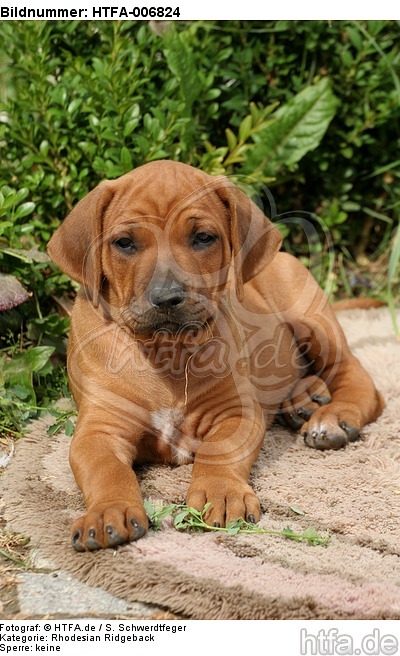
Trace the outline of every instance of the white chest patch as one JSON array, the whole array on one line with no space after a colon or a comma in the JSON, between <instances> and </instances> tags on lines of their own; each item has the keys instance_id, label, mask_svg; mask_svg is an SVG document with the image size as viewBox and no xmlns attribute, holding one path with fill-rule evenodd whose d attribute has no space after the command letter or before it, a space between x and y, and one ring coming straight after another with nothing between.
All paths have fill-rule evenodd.
<instances>
[{"instance_id":1,"label":"white chest patch","mask_svg":"<svg viewBox=\"0 0 400 656\"><path fill-rule=\"evenodd\" d=\"M192 453L187 447L187 440L181 431L181 426L185 417L181 409L175 408L162 408L158 411L151 413L151 423L153 428L158 431L162 442L170 447L173 460L178 464L185 464L192 461Z\"/></svg>"},{"instance_id":2,"label":"white chest patch","mask_svg":"<svg viewBox=\"0 0 400 656\"><path fill-rule=\"evenodd\" d=\"M162 440L167 444L174 440L179 427L183 420L183 413L180 409L174 408L161 408L159 411L151 413L151 419L152 427L159 431Z\"/></svg>"}]
</instances>

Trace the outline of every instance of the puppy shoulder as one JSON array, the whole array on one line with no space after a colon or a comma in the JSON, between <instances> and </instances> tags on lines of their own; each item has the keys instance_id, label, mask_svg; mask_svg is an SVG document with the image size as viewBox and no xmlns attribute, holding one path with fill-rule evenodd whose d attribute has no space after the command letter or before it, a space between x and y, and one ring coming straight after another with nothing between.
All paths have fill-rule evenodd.
<instances>
[{"instance_id":1,"label":"puppy shoulder","mask_svg":"<svg viewBox=\"0 0 400 656\"><path fill-rule=\"evenodd\" d=\"M311 273L297 258L287 253L279 252L267 268L249 282L257 294L264 298L268 306L286 312L294 311L301 314L309 311L315 302L321 303L325 306L327 302L324 293Z\"/></svg>"},{"instance_id":2,"label":"puppy shoulder","mask_svg":"<svg viewBox=\"0 0 400 656\"><path fill-rule=\"evenodd\" d=\"M288 284L291 286L301 284L311 275L305 266L297 258L290 254L285 252L279 252L272 261L257 277L260 280L267 282L275 288L282 284Z\"/></svg>"},{"instance_id":3,"label":"puppy shoulder","mask_svg":"<svg viewBox=\"0 0 400 656\"><path fill-rule=\"evenodd\" d=\"M99 309L94 307L87 295L84 288L80 288L74 301L71 314L71 328L74 333L84 334L105 324L105 320L103 314Z\"/></svg>"}]
</instances>

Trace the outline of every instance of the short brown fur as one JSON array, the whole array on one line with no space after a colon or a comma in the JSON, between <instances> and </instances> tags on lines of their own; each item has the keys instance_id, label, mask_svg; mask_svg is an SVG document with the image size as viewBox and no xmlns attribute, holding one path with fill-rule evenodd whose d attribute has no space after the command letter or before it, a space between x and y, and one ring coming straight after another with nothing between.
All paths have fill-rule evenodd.
<instances>
[{"instance_id":1,"label":"short brown fur","mask_svg":"<svg viewBox=\"0 0 400 656\"><path fill-rule=\"evenodd\" d=\"M193 475L186 502L200 510L210 501L207 521L221 526L240 517L257 522L261 516L259 502L248 482L249 472L259 453L265 432L278 415L292 427L303 431L307 445L320 449L339 448L357 438L363 426L379 417L384 404L369 375L351 353L328 300L309 272L293 257L279 251L281 234L248 197L224 177L212 177L187 165L166 161L150 163L116 180L104 182L79 202L52 238L48 248L52 258L67 274L82 284L73 309L68 358L69 383L80 412L69 458L88 511L72 525L72 545L79 551L111 547L142 537L149 526L133 465L148 461L180 464L194 458Z\"/></svg>"}]
</instances>

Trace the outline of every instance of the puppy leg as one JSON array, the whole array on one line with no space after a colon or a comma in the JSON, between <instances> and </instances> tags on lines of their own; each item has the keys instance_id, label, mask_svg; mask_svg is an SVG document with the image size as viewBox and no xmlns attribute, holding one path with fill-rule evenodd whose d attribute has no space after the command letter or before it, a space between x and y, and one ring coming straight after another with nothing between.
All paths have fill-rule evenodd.
<instances>
[{"instance_id":1,"label":"puppy leg","mask_svg":"<svg viewBox=\"0 0 400 656\"><path fill-rule=\"evenodd\" d=\"M283 425L287 425L294 430L299 430L311 416L320 406L325 405L331 401L330 393L325 383L317 376L311 375L299 380L292 391L290 397L283 402L278 414L278 420Z\"/></svg>"},{"instance_id":2,"label":"puppy leg","mask_svg":"<svg viewBox=\"0 0 400 656\"><path fill-rule=\"evenodd\" d=\"M132 436L132 427L124 434L116 424L97 413L96 417L80 419L70 448L70 463L77 482L83 493L87 509L86 513L74 522L72 528L72 545L78 551L89 551L115 546L138 539L146 533L148 526L148 521L143 505L140 489L132 467L139 435Z\"/></svg>"},{"instance_id":3,"label":"puppy leg","mask_svg":"<svg viewBox=\"0 0 400 656\"><path fill-rule=\"evenodd\" d=\"M258 455L263 441L265 427L260 412L257 419L231 417L215 423L203 440L195 458L193 470L193 478L189 490L187 500L188 505L202 511L206 503L211 504L205 518L208 524L223 527L228 523L241 518L257 523L260 518L260 504L248 481L251 467Z\"/></svg>"},{"instance_id":4,"label":"puppy leg","mask_svg":"<svg viewBox=\"0 0 400 656\"><path fill-rule=\"evenodd\" d=\"M343 332L329 305L325 305L323 312L310 316L303 316L302 321L297 327L297 335L299 343L308 347L307 356L311 363L314 371L324 382L328 389L331 397L330 402L315 409L315 410L301 428L307 445L319 449L338 449L357 439L363 426L376 420L382 411L384 404L382 397L375 387L372 380L356 358L351 353Z\"/></svg>"},{"instance_id":5,"label":"puppy leg","mask_svg":"<svg viewBox=\"0 0 400 656\"><path fill-rule=\"evenodd\" d=\"M341 362L337 373L329 384L332 401L326 405L318 408L301 428L306 445L320 450L331 449L338 449L359 439L361 430L363 426L376 420L383 410L384 403L380 393L376 390L370 377L354 356L349 356Z\"/></svg>"}]
</instances>

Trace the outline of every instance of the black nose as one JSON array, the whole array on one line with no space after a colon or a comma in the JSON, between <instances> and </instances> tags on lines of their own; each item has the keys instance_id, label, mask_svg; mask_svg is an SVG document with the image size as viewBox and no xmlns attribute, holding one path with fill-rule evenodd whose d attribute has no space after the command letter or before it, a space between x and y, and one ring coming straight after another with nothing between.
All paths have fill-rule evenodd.
<instances>
[{"instance_id":1,"label":"black nose","mask_svg":"<svg viewBox=\"0 0 400 656\"><path fill-rule=\"evenodd\" d=\"M178 286L166 287L153 287L149 294L149 299L152 306L160 310L165 310L172 309L180 305L184 297L184 291Z\"/></svg>"}]
</instances>

